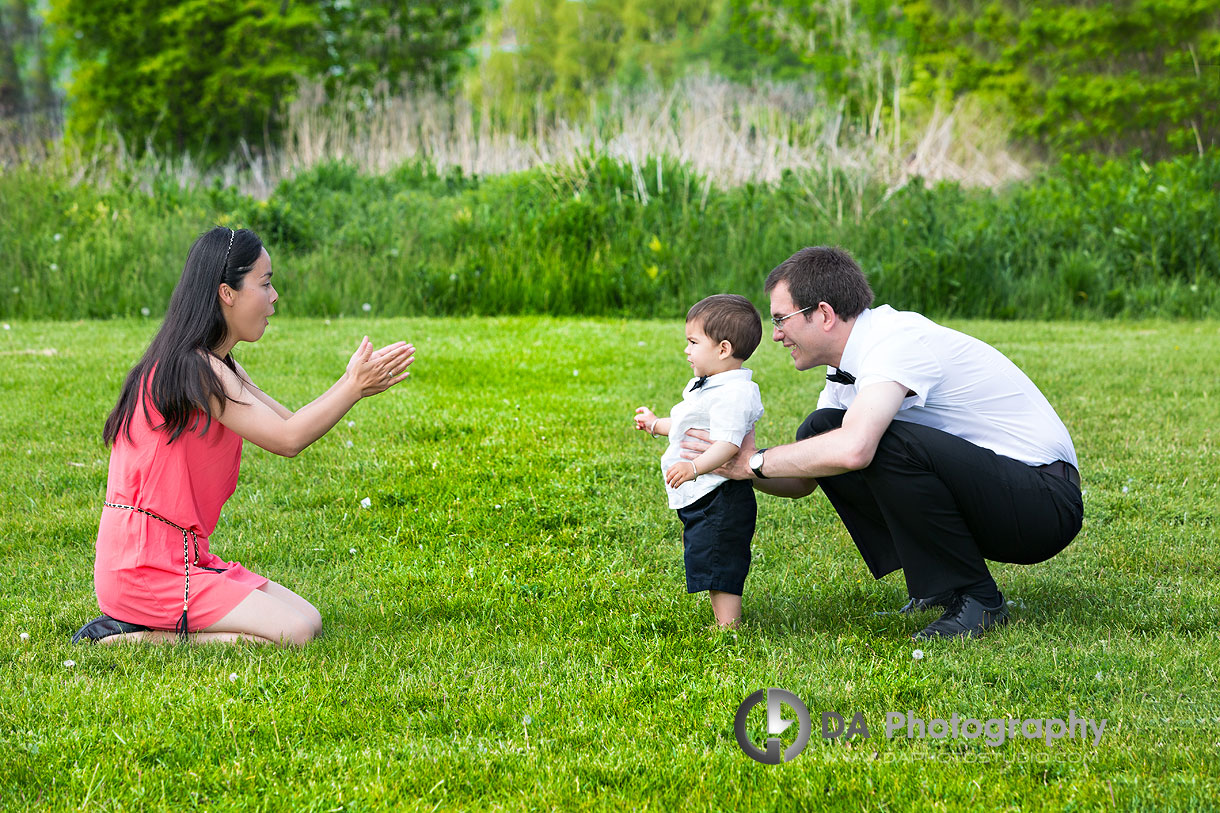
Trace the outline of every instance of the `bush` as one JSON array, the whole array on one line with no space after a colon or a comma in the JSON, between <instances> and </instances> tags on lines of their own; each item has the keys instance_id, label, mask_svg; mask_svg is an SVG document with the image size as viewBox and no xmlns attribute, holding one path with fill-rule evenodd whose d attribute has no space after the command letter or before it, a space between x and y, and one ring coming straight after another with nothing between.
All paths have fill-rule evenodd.
<instances>
[{"instance_id":1,"label":"bush","mask_svg":"<svg viewBox=\"0 0 1220 813\"><path fill-rule=\"evenodd\" d=\"M693 301L714 292L739 292L765 305L761 284L767 271L805 244L839 244L855 252L882 302L935 315L1010 319L1134 316L1220 317L1220 218L1220 151L1149 165L1135 158L1107 161L1068 159L1029 181L997 192L912 183L886 200L882 189L864 189L859 220L842 219L833 205L834 183L790 172L779 184L720 189L671 159L651 159L639 167L592 155L570 168L545 167L511 175L475 178L412 163L384 176L367 176L342 163L326 163L281 184L266 202L223 189L183 190L171 183L155 183L146 191L132 178L103 190L28 168L0 174L0 243L6 261L0 271L4 318L72 318L160 313L180 272L190 241L213 223L250 226L263 237L276 265L284 312L302 315L361 314L365 302L379 315L532 313L680 317Z\"/></svg>"}]
</instances>

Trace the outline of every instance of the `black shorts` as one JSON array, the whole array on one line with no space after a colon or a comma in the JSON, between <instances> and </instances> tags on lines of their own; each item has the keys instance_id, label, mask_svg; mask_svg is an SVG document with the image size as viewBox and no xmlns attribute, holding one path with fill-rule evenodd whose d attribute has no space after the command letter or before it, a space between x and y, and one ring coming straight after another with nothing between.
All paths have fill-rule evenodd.
<instances>
[{"instance_id":1,"label":"black shorts","mask_svg":"<svg viewBox=\"0 0 1220 813\"><path fill-rule=\"evenodd\" d=\"M751 559L750 545L755 529L757 509L752 483L748 480L728 480L691 505L676 510L683 523L684 560L688 593L716 590L741 596Z\"/></svg>"}]
</instances>

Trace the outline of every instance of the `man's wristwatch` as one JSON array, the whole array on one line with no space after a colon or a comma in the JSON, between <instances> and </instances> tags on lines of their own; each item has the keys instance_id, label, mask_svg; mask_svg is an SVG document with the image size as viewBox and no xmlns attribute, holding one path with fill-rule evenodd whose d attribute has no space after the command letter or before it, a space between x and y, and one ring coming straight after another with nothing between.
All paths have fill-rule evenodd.
<instances>
[{"instance_id":1,"label":"man's wristwatch","mask_svg":"<svg viewBox=\"0 0 1220 813\"><path fill-rule=\"evenodd\" d=\"M748 460L748 464L755 476L761 479L769 479L762 471L763 459L764 452L768 449L764 448L756 451Z\"/></svg>"}]
</instances>

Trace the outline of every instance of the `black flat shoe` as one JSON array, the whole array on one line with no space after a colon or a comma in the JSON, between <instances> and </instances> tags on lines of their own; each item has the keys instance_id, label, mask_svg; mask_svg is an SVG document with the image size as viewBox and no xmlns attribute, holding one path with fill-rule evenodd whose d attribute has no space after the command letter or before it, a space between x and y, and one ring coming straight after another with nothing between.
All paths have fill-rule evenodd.
<instances>
[{"instance_id":1,"label":"black flat shoe","mask_svg":"<svg viewBox=\"0 0 1220 813\"><path fill-rule=\"evenodd\" d=\"M898 610L899 614L907 615L935 608L947 608L953 600L955 596L955 592L949 591L949 592L926 598L920 598L910 597L908 601L903 607Z\"/></svg>"},{"instance_id":2,"label":"black flat shoe","mask_svg":"<svg viewBox=\"0 0 1220 813\"><path fill-rule=\"evenodd\" d=\"M1001 595L999 606L987 608L975 597L963 594L954 599L940 618L912 637L916 641L952 638L967 638L978 637L991 628L1001 626L1009 621L1009 613L1006 603Z\"/></svg>"},{"instance_id":3,"label":"black flat shoe","mask_svg":"<svg viewBox=\"0 0 1220 813\"><path fill-rule=\"evenodd\" d=\"M115 635L143 631L149 628L145 626L117 620L107 615L102 615L86 624L75 633L71 640L72 643L87 642L94 642Z\"/></svg>"}]
</instances>

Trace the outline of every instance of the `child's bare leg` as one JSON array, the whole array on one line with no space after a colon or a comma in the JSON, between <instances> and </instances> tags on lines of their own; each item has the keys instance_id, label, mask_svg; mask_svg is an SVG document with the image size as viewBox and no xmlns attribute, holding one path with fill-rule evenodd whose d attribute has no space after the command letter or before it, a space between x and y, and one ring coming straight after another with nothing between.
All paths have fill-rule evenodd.
<instances>
[{"instance_id":1,"label":"child's bare leg","mask_svg":"<svg viewBox=\"0 0 1220 813\"><path fill-rule=\"evenodd\" d=\"M716 590L710 590L709 595L717 625L721 627L736 628L739 624L742 608L742 596Z\"/></svg>"}]
</instances>

